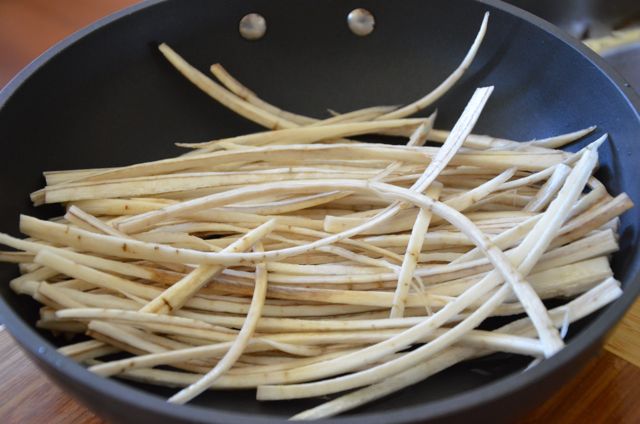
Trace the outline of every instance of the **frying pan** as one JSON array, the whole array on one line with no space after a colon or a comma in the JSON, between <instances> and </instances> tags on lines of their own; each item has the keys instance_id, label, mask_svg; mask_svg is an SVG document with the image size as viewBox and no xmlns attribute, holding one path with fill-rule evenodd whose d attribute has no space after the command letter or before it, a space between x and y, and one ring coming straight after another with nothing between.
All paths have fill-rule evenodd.
<instances>
[{"instance_id":1,"label":"frying pan","mask_svg":"<svg viewBox=\"0 0 640 424\"><path fill-rule=\"evenodd\" d=\"M610 134L610 141L602 147L600 177L614 195L625 190L638 205L640 150L634 147L640 132L639 101L630 88L601 60L554 27L516 8L497 1L433 0L429 1L337 0L312 1L308 0L151 0L107 18L78 33L51 49L16 77L0 94L0 139L2 143L0 230L17 234L18 212L48 217L61 212L55 208L31 209L27 194L42 185L42 170L113 166L156 159L176 154L175 141L196 141L259 130L256 126L234 115L191 86L162 59L155 46L165 40L201 70L218 61L266 99L285 108L322 117L328 107L342 112L370 105L407 103L433 88L457 66L474 37L485 11L491 11L489 30L475 62L461 82L438 102L438 127L451 127L476 86L493 85L497 87L474 132L518 139L540 138L593 125ZM621 217L621 249L614 259L615 274L623 283L625 295L605 310L571 327L567 349L529 371L521 372L528 361L518 356L498 355L456 366L422 383L329 422L349 423L438 422L509 420L521 415L555 391L598 350L605 336L632 303L640 289L637 240L640 207ZM55 352L56 341L33 329L38 306L30 299L13 294L6 283L1 285L0 317L22 347L50 377L100 415L114 422L151 422L274 423L323 400L319 399L291 402L257 403L253 391L211 392L185 407L165 403L169 390L97 377ZM238 35L238 21L249 12L260 12L267 20L268 30L265 38L251 43ZM366 7L376 18L376 29L367 37L357 37L348 30L345 17L355 7ZM5 282L16 275L15 266L0 267L0 279ZM570 148L581 148L590 138Z\"/></svg>"}]
</instances>

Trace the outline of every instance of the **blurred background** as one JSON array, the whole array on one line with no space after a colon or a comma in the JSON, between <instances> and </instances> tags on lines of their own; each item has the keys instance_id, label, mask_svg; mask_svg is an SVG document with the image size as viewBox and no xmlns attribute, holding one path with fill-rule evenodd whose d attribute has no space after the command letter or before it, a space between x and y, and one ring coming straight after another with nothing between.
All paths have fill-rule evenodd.
<instances>
[{"instance_id":1,"label":"blurred background","mask_svg":"<svg viewBox=\"0 0 640 424\"><path fill-rule=\"evenodd\" d=\"M4 86L13 76L45 50L72 33L102 17L138 2L134 0L0 0L0 87Z\"/></svg>"},{"instance_id":2,"label":"blurred background","mask_svg":"<svg viewBox=\"0 0 640 424\"><path fill-rule=\"evenodd\" d=\"M137 0L0 0L0 87L4 86L17 72L50 46L70 34L104 16L138 2ZM636 89L640 92L640 0L507 0L513 4L527 10L559 26L575 37L584 41L612 64Z\"/></svg>"}]
</instances>

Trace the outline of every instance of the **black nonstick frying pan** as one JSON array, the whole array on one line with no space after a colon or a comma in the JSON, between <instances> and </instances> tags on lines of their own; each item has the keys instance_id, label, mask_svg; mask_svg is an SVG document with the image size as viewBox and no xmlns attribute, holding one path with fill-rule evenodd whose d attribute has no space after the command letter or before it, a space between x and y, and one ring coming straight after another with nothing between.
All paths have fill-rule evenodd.
<instances>
[{"instance_id":1,"label":"black nonstick frying pan","mask_svg":"<svg viewBox=\"0 0 640 424\"><path fill-rule=\"evenodd\" d=\"M160 55L155 46L165 40L193 64L203 70L218 61L266 99L285 108L311 115L324 115L326 107L344 111L377 104L404 104L431 90L457 66L474 37L485 11L491 12L488 34L475 62L461 82L438 102L438 127L451 127L475 88L491 84L497 87L474 132L518 139L540 138L597 124L599 133L571 147L572 151L606 131L611 138L601 149L601 177L612 193L627 192L636 204L640 203L639 174L640 99L598 57L550 25L525 12L497 1L443 0L323 0L150 0L103 20L60 43L23 71L0 93L0 139L2 143L0 230L17 234L18 212L49 216L61 212L54 208L33 210L26 194L42 186L42 170L121 165L175 155L174 141L197 141L255 131L256 127L216 103L185 81ZM572 326L568 346L556 356L523 373L527 361L517 356L497 355L456 366L422 383L329 422L352 423L504 421L521 415L555 391L599 349L603 339L640 292L638 238L640 207L621 217L621 250L614 258L615 275L623 282L625 295L599 313ZM25 350L51 378L106 419L116 422L158 422L263 423L279 421L322 400L257 403L253 391L209 392L187 406L169 405L164 400L173 390L98 378L55 352L55 340L33 328L38 307L31 299L13 294L6 283L1 285L0 314L3 322ZM265 38L250 43L238 34L238 21L251 11L264 15L268 28ZM346 15L356 7L365 7L376 17L376 29L366 37L355 36L346 25ZM15 266L1 266L0 280L5 283L16 274Z\"/></svg>"}]
</instances>

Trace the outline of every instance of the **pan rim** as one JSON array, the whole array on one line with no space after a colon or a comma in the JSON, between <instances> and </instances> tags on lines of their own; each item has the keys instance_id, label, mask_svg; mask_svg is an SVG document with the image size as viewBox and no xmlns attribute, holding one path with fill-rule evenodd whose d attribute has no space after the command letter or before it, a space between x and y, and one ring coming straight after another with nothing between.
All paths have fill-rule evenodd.
<instances>
[{"instance_id":1,"label":"pan rim","mask_svg":"<svg viewBox=\"0 0 640 424\"><path fill-rule=\"evenodd\" d=\"M599 345L605 336L621 318L640 293L640 276L636 274L627 277L623 295L610 305L557 355L525 373L513 374L494 382L442 399L414 406L403 407L389 411L370 413L363 412L353 416L339 417L318 421L324 423L334 423L391 422L404 423L418 420L425 421L445 417L453 412L468 409L499 400L512 392L521 391L550 374L567 367L575 358ZM200 422L231 422L264 423L284 422L281 418L217 410L203 406L170 404L160 397L116 381L97 376L57 352L55 348L17 315L0 296L0 318L13 337L30 356L37 357L36 365L47 367L107 399L112 398L123 404L152 413L164 415L173 419ZM640 122L640 98L615 70L593 51L555 26L523 10L499 0L473 0L506 13L531 24L557 38L593 64L619 92ZM19 72L0 92L0 112L6 103L32 75L58 54L89 34L105 27L117 20L162 3L168 0L146 0L99 20L64 39L50 48ZM638 259L640 254L636 246L634 258ZM41 354L43 345L46 350Z\"/></svg>"}]
</instances>

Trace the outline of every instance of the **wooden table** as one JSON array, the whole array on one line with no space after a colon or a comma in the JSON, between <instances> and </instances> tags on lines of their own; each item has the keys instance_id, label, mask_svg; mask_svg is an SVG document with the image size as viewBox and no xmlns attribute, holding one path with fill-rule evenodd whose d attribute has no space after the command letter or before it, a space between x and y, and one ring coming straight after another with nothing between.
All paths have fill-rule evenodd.
<instances>
[{"instance_id":1,"label":"wooden table","mask_svg":"<svg viewBox=\"0 0 640 424\"><path fill-rule=\"evenodd\" d=\"M604 351L596 358L571 382L563 388L551 399L531 414L525 422L564 423L640 423L640 300L627 315L608 342ZM101 17L134 3L134 0L0 0L0 86L6 84L12 76L39 54L54 43L80 28ZM0 423L98 423L102 421L55 386L31 363L15 344L5 329L1 328L0 334Z\"/></svg>"}]
</instances>

